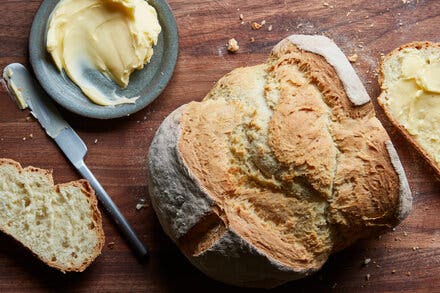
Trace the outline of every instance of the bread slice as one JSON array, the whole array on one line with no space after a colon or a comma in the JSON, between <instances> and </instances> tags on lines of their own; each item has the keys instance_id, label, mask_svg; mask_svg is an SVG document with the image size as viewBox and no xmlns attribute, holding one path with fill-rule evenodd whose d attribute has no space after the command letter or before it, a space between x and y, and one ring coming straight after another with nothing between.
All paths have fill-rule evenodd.
<instances>
[{"instance_id":1,"label":"bread slice","mask_svg":"<svg viewBox=\"0 0 440 293\"><path fill-rule=\"evenodd\" d=\"M183 105L168 116L157 131L149 150L149 186L152 203L164 230L194 265L216 280L243 287L273 287L288 281L308 276L321 268L331 254L344 248L361 238L385 231L399 223L411 211L411 195L403 169L388 135L376 116L369 96L348 60L334 42L323 36L293 35L280 42L265 63L251 67L237 68L220 79L203 101Z\"/></svg>"},{"instance_id":2,"label":"bread slice","mask_svg":"<svg viewBox=\"0 0 440 293\"><path fill-rule=\"evenodd\" d=\"M28 249L46 264L63 272L73 271L78 272L83 272L101 252L104 242L104 236L101 215L97 207L97 201L93 190L86 180L81 180L62 184L54 185L51 171L30 167L22 168L19 163L9 159L0 158L0 230L6 234L10 235Z\"/></svg>"},{"instance_id":3,"label":"bread slice","mask_svg":"<svg viewBox=\"0 0 440 293\"><path fill-rule=\"evenodd\" d=\"M440 124L440 91L439 87L440 81L440 43L420 42L414 42L402 46L394 50L385 57L381 64L379 74L379 81L382 91L378 99L380 105L389 119L400 131L404 136L427 161L440 176L440 135L438 131Z\"/></svg>"}]
</instances>

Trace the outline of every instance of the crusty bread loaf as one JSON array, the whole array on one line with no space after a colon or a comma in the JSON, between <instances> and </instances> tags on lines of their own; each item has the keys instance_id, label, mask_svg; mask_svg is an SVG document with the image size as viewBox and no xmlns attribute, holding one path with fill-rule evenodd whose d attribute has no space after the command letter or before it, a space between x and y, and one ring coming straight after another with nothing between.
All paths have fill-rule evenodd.
<instances>
[{"instance_id":1,"label":"crusty bread loaf","mask_svg":"<svg viewBox=\"0 0 440 293\"><path fill-rule=\"evenodd\" d=\"M211 277L230 284L253 287L272 287L288 281L304 277L320 269L331 253L344 248L359 239L397 225L411 210L411 196L401 164L386 132L376 117L372 104L360 80L344 55L332 41L322 36L294 35L282 41L275 47L266 63L251 67L237 69L221 78L202 102L192 102L179 108L166 118L154 137L149 154L149 187L153 206L165 231L194 265Z\"/></svg>"},{"instance_id":2,"label":"crusty bread loaf","mask_svg":"<svg viewBox=\"0 0 440 293\"><path fill-rule=\"evenodd\" d=\"M392 123L396 126L407 139L423 156L440 176L440 135L438 131L440 124L440 44L425 42L414 42L400 47L389 53L383 60L380 67L379 81L382 91L378 99L379 103ZM426 74L431 74L436 81L433 82L438 88L430 88L426 83Z\"/></svg>"},{"instance_id":3,"label":"crusty bread loaf","mask_svg":"<svg viewBox=\"0 0 440 293\"><path fill-rule=\"evenodd\" d=\"M22 168L20 164L10 159L0 159L0 230L14 238L48 265L64 272L74 271L79 272L84 271L101 252L104 242L104 236L101 217L94 192L88 182L83 180L58 185L54 185L51 171L30 167Z\"/></svg>"}]
</instances>

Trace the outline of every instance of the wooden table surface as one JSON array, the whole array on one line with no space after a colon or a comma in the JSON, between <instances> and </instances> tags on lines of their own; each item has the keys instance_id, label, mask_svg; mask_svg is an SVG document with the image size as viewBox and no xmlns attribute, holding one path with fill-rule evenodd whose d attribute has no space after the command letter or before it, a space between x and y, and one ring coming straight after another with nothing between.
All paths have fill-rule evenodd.
<instances>
[{"instance_id":1,"label":"wooden table surface","mask_svg":"<svg viewBox=\"0 0 440 293\"><path fill-rule=\"evenodd\" d=\"M247 292L247 290L230 287L211 280L191 266L162 231L151 205L139 211L134 207L142 199L149 200L146 182L147 176L146 163L148 147L156 130L165 116L177 107L192 100L201 100L217 79L234 68L263 62L273 46L281 39L293 33L322 34L332 37L347 55L358 54L358 60L354 65L374 101L379 118L384 124L396 146L407 174L414 197L414 209L408 218L393 231L379 238L360 241L348 249L333 256L320 272L308 278L284 285L275 290L281 292L319 292L323 291L348 292L386 292L403 291L440 292L440 185L431 169L385 119L375 100L379 93L376 70L381 55L404 43L417 40L440 41L440 1L433 0L327 1L248 0L244 1L192 0L171 0L170 4L178 21L180 38L180 54L174 77L165 91L154 103L131 117L109 121L90 120L62 111L65 118L78 132L89 148L86 162L149 247L151 256L148 261L141 263L137 261L107 216L103 216L107 243L113 242L114 246L105 246L102 254L86 272L79 274L62 274L43 265L8 237L0 234L0 291L11 292L27 291L184 292L191 289L195 292ZM25 166L32 165L53 170L57 183L79 179L78 175L35 120L29 118L29 111L19 111L2 87L0 93L0 157L14 158ZM28 64L27 41L32 20L41 0L0 0L0 65L1 71L8 63L17 62ZM240 49L237 54L228 54L224 43L233 36L239 41ZM261 30L251 30L250 22L267 21ZM372 261L367 265L361 265L367 257ZM239 19L240 13L244 15L244 24Z\"/></svg>"}]
</instances>

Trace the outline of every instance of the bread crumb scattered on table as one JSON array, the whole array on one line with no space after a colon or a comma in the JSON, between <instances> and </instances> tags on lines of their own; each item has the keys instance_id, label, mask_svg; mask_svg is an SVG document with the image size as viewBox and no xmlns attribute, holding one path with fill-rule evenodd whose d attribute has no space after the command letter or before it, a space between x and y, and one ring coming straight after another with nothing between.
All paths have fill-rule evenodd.
<instances>
[{"instance_id":1,"label":"bread crumb scattered on table","mask_svg":"<svg viewBox=\"0 0 440 293\"><path fill-rule=\"evenodd\" d=\"M371 261L371 258L365 258L363 263L364 265L368 265Z\"/></svg>"},{"instance_id":2,"label":"bread crumb scattered on table","mask_svg":"<svg viewBox=\"0 0 440 293\"><path fill-rule=\"evenodd\" d=\"M232 53L236 53L239 49L240 48L238 42L235 38L231 38L230 40L229 38L227 50Z\"/></svg>"},{"instance_id":3,"label":"bread crumb scattered on table","mask_svg":"<svg viewBox=\"0 0 440 293\"><path fill-rule=\"evenodd\" d=\"M136 210L138 210L138 211L146 207L149 207L147 206L149 205L145 204L138 203L136 206Z\"/></svg>"},{"instance_id":4,"label":"bread crumb scattered on table","mask_svg":"<svg viewBox=\"0 0 440 293\"><path fill-rule=\"evenodd\" d=\"M371 275L370 274L366 274L365 278L366 278L367 281L369 281L371 277Z\"/></svg>"},{"instance_id":5,"label":"bread crumb scattered on table","mask_svg":"<svg viewBox=\"0 0 440 293\"><path fill-rule=\"evenodd\" d=\"M253 30L257 30L261 29L262 25L256 22L252 22L251 26Z\"/></svg>"},{"instance_id":6,"label":"bread crumb scattered on table","mask_svg":"<svg viewBox=\"0 0 440 293\"><path fill-rule=\"evenodd\" d=\"M144 208L149 207L149 206L145 199L143 198L139 199L139 200L136 206L136 210L138 210L138 211Z\"/></svg>"},{"instance_id":7,"label":"bread crumb scattered on table","mask_svg":"<svg viewBox=\"0 0 440 293\"><path fill-rule=\"evenodd\" d=\"M358 60L358 56L357 54L353 54L349 56L348 59L350 62L354 63Z\"/></svg>"}]
</instances>

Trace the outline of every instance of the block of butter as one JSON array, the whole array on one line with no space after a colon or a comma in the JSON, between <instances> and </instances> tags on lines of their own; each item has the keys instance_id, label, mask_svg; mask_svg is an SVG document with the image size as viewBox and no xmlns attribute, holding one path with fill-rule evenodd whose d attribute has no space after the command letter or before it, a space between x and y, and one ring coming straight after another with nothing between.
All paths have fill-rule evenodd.
<instances>
[{"instance_id":1,"label":"block of butter","mask_svg":"<svg viewBox=\"0 0 440 293\"><path fill-rule=\"evenodd\" d=\"M134 70L141 69L149 62L154 52L153 47L157 42L161 29L155 9L143 0L60 0L50 17L47 35L47 49L57 67L60 71L64 70L70 79L81 88L82 92L96 104L106 106L135 102L137 98L129 98L115 94L110 95L105 93L87 77L87 70L97 70L117 83L122 89L128 85L130 75Z\"/></svg>"},{"instance_id":2,"label":"block of butter","mask_svg":"<svg viewBox=\"0 0 440 293\"><path fill-rule=\"evenodd\" d=\"M439 131L440 123L440 45L427 42L418 42L404 45L387 55L381 64L379 81L383 92L377 100L393 124L399 128L404 135L428 161L440 175L440 135Z\"/></svg>"}]
</instances>

